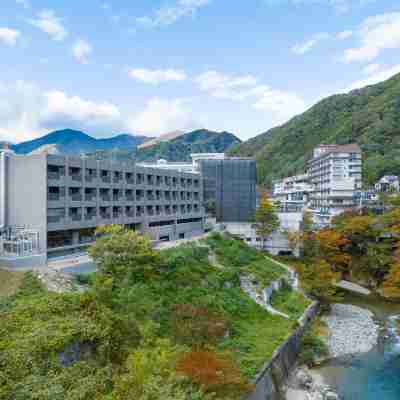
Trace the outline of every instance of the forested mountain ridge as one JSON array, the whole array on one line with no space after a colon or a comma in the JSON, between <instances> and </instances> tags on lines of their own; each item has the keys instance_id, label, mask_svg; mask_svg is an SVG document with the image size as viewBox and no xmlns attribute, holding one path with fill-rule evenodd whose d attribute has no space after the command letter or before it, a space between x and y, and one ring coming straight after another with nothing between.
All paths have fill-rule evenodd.
<instances>
[{"instance_id":1,"label":"forested mountain ridge","mask_svg":"<svg viewBox=\"0 0 400 400\"><path fill-rule=\"evenodd\" d=\"M160 159L165 159L169 161L191 161L190 154L193 153L202 153L225 152L235 145L241 143L240 139L231 133L227 132L216 132L203 129L201 129L181 135L174 139L156 144L150 147L137 149L136 157L138 161L154 161Z\"/></svg>"},{"instance_id":2,"label":"forested mountain ridge","mask_svg":"<svg viewBox=\"0 0 400 400\"><path fill-rule=\"evenodd\" d=\"M364 153L363 174L365 184L371 184L384 174L400 175L400 73L381 83L352 91L346 94L333 95L319 102L301 115L295 117L281 126L274 128L231 149L230 154L235 155L256 157L258 166L258 182L269 187L273 179L290 175L304 170L313 148L320 144L344 144L356 142L360 145Z\"/></svg>"}]
</instances>

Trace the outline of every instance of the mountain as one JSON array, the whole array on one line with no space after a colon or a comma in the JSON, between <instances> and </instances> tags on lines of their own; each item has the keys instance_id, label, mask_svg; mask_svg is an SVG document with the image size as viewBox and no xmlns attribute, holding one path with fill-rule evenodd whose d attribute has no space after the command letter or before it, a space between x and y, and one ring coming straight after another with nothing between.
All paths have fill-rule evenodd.
<instances>
[{"instance_id":1,"label":"mountain","mask_svg":"<svg viewBox=\"0 0 400 400\"><path fill-rule=\"evenodd\" d=\"M121 134L110 138L102 139L96 139L80 131L66 129L53 132L34 140L14 145L11 147L17 154L27 154L37 150L43 146L51 145L55 145L57 152L70 155L78 155L82 153L89 153L101 150L125 149L130 149L134 150L139 145L152 138L141 136L134 136L127 134Z\"/></svg>"},{"instance_id":2,"label":"mountain","mask_svg":"<svg viewBox=\"0 0 400 400\"><path fill-rule=\"evenodd\" d=\"M324 99L302 114L295 117L285 124L270 130L231 149L230 155L256 157L259 183L270 186L273 179L290 175L305 170L306 162L314 147L321 144L344 144L356 142L360 145L364 153L363 176L366 184L372 184L383 175L400 175L400 73L387 81L343 94L335 95Z\"/></svg>"},{"instance_id":3,"label":"mountain","mask_svg":"<svg viewBox=\"0 0 400 400\"><path fill-rule=\"evenodd\" d=\"M159 137L149 140L144 143L139 145L138 148L140 149L150 147L157 144L174 139L185 134L185 132L183 131L177 130L162 135Z\"/></svg>"},{"instance_id":4,"label":"mountain","mask_svg":"<svg viewBox=\"0 0 400 400\"><path fill-rule=\"evenodd\" d=\"M136 157L138 161L155 161L159 159L165 159L168 161L191 161L190 154L194 153L225 152L235 145L241 143L240 139L231 133L227 132L217 132L201 129L181 135L170 140L158 143L149 147L141 148L137 150Z\"/></svg>"}]
</instances>

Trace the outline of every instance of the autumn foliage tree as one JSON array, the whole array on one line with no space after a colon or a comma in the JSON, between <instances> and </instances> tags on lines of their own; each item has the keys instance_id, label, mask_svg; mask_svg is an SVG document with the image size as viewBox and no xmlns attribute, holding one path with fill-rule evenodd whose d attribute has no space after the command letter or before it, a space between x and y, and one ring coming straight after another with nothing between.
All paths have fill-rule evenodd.
<instances>
[{"instance_id":1,"label":"autumn foliage tree","mask_svg":"<svg viewBox=\"0 0 400 400\"><path fill-rule=\"evenodd\" d=\"M398 247L394 255L392 264L388 274L385 277L383 284L383 292L384 296L395 300L400 301L400 247Z\"/></svg>"},{"instance_id":2,"label":"autumn foliage tree","mask_svg":"<svg viewBox=\"0 0 400 400\"><path fill-rule=\"evenodd\" d=\"M178 373L187 377L194 383L198 384L205 392L214 392L217 396L217 398L238 399L251 390L252 388L243 377L240 371L233 361L229 357L206 350L195 350L186 354L178 361L176 369Z\"/></svg>"},{"instance_id":3,"label":"autumn foliage tree","mask_svg":"<svg viewBox=\"0 0 400 400\"><path fill-rule=\"evenodd\" d=\"M216 344L219 338L223 337L227 333L228 327L227 323L221 314L213 311L206 307L201 307L190 304L181 304L173 307L171 318L171 326L172 334L176 341L179 343L185 344L200 348L208 344Z\"/></svg>"},{"instance_id":4,"label":"autumn foliage tree","mask_svg":"<svg viewBox=\"0 0 400 400\"><path fill-rule=\"evenodd\" d=\"M342 234L334 230L330 229L326 229L320 231L315 234L314 239L318 247L318 251L327 263L336 271L342 271L346 272L351 261L350 255L346 254L345 250L345 246L349 244L349 240L345 238Z\"/></svg>"},{"instance_id":5,"label":"autumn foliage tree","mask_svg":"<svg viewBox=\"0 0 400 400\"><path fill-rule=\"evenodd\" d=\"M335 282L340 278L339 274L334 272L329 264L325 261L321 259L317 259L312 263L302 264L297 267L297 270L300 276L301 284L305 291L314 297L320 300L320 302L326 305L332 302L338 301L341 297L340 291L334 286Z\"/></svg>"},{"instance_id":6,"label":"autumn foliage tree","mask_svg":"<svg viewBox=\"0 0 400 400\"><path fill-rule=\"evenodd\" d=\"M274 204L270 200L267 194L263 193L261 197L259 206L256 211L255 218L255 226L257 235L261 237L263 244L263 248L265 247L265 243L272 234L275 231L279 228L280 224L279 218L276 210Z\"/></svg>"}]
</instances>

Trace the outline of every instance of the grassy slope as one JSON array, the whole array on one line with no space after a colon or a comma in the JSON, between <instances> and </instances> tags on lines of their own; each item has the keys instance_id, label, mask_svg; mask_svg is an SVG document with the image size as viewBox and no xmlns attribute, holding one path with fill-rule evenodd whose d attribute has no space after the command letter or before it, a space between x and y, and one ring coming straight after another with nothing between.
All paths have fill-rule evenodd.
<instances>
[{"instance_id":1,"label":"grassy slope","mask_svg":"<svg viewBox=\"0 0 400 400\"><path fill-rule=\"evenodd\" d=\"M12 295L15 293L21 284L24 274L21 272L11 272L4 270L0 268L0 297L4 297Z\"/></svg>"},{"instance_id":2,"label":"grassy slope","mask_svg":"<svg viewBox=\"0 0 400 400\"><path fill-rule=\"evenodd\" d=\"M24 393L25 388L37 392L45 388L51 394L61 382L65 388L73 382L75 388L84 387L81 399L92 398L92 393L110 393L112 386L109 380L109 374L119 374L118 367L102 363L101 358L88 361L83 361L59 370L57 354L67 345L94 339L99 349L103 349L108 354L108 347L120 336L115 331L118 326L119 315L128 316L139 325L141 332L151 331L151 337L168 339L172 344L176 340L171 322L177 305L193 304L198 307L205 307L223 316L229 327L229 336L222 338L216 345L218 349L232 355L246 378L252 378L267 359L271 357L274 351L295 329L294 321L271 315L244 294L240 288L239 275L248 271L249 265L258 266L254 274L264 282L282 276L286 271L268 260L260 253L239 241L213 236L207 240L207 245L214 249L223 268L217 268L209 263L209 249L203 245L186 245L161 252L163 263L160 275L125 288L112 296L113 311L101 305L92 305L86 294L54 294L41 289L26 290L5 306L8 312L0 316L0 351L4 351L9 379L5 390L13 390L13 380L19 383L18 394ZM40 377L26 375L31 356L40 373ZM107 289L97 295L107 298ZM51 360L49 367L40 360ZM132 343L128 347L138 346ZM71 395L68 399L76 399Z\"/></svg>"},{"instance_id":3,"label":"grassy slope","mask_svg":"<svg viewBox=\"0 0 400 400\"><path fill-rule=\"evenodd\" d=\"M397 160L400 156L400 74L388 80L379 84L345 94L332 96L323 100L304 113L294 118L284 125L275 128L235 147L229 152L234 155L255 156L258 162L258 175L259 183L270 185L272 179L290 175L304 170L307 159L311 154L313 148L322 143L334 143L343 144L353 142L358 142L365 154L364 165L364 178L367 183L371 183L384 174L400 175L400 165Z\"/></svg>"}]
</instances>

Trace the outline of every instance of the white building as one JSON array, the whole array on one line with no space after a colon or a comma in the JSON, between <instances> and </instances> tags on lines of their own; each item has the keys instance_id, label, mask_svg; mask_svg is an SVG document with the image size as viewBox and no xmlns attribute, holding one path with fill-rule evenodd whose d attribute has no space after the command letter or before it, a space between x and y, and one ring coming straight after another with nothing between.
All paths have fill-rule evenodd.
<instances>
[{"instance_id":1,"label":"white building","mask_svg":"<svg viewBox=\"0 0 400 400\"><path fill-rule=\"evenodd\" d=\"M375 186L376 191L385 193L390 192L398 192L400 191L400 187L399 178L396 176L383 176L378 182Z\"/></svg>"},{"instance_id":2,"label":"white building","mask_svg":"<svg viewBox=\"0 0 400 400\"><path fill-rule=\"evenodd\" d=\"M278 204L283 212L302 212L305 208L308 202L310 194L313 190L312 186L309 182L309 178L307 174L300 175L297 175L285 178L281 180L274 181L273 197L273 201Z\"/></svg>"},{"instance_id":3,"label":"white building","mask_svg":"<svg viewBox=\"0 0 400 400\"><path fill-rule=\"evenodd\" d=\"M356 144L350 144L346 145L322 145L314 149L313 156L308 163L308 173L310 184L314 187L310 195L309 210L312 214L315 223L321 226L329 224L333 217L343 212L356 206L355 199L355 193L361 189L362 185L362 157L360 147Z\"/></svg>"},{"instance_id":4,"label":"white building","mask_svg":"<svg viewBox=\"0 0 400 400\"><path fill-rule=\"evenodd\" d=\"M298 232L301 228L303 218L303 214L300 212L289 212L287 213L279 213L280 226L278 230L272 234L270 238L263 244L261 237L258 236L256 232L255 225L251 223L238 223L232 222L221 224L223 229L227 232L241 239L251 246L259 249L268 251L271 255L292 255L298 257L300 248L292 249L288 239L287 232Z\"/></svg>"}]
</instances>

